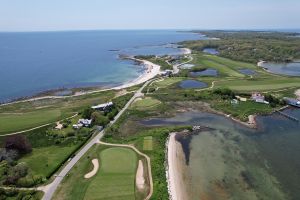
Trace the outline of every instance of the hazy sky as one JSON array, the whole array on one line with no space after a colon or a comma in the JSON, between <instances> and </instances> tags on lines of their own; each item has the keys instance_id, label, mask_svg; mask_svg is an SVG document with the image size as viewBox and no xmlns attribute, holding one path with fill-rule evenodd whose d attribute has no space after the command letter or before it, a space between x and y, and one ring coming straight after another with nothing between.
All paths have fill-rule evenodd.
<instances>
[{"instance_id":1,"label":"hazy sky","mask_svg":"<svg viewBox=\"0 0 300 200\"><path fill-rule=\"evenodd\" d=\"M260 29L287 28L300 28L300 0L0 0L0 31L72 30L97 29L247 29L256 28Z\"/></svg>"}]
</instances>

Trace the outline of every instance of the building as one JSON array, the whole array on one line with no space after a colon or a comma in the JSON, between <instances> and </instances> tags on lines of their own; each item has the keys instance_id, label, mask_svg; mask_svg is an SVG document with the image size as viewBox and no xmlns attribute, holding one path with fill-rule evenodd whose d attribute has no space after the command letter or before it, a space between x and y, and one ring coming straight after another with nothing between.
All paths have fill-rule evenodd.
<instances>
[{"instance_id":1,"label":"building","mask_svg":"<svg viewBox=\"0 0 300 200\"><path fill-rule=\"evenodd\" d=\"M79 119L78 122L78 124L82 124L83 126L87 127L91 126L92 122L92 120L86 119Z\"/></svg>"},{"instance_id":2,"label":"building","mask_svg":"<svg viewBox=\"0 0 300 200\"><path fill-rule=\"evenodd\" d=\"M75 129L79 129L83 127L83 125L81 124L74 124L73 127Z\"/></svg>"},{"instance_id":3,"label":"building","mask_svg":"<svg viewBox=\"0 0 300 200\"><path fill-rule=\"evenodd\" d=\"M236 96L237 99L242 102L246 102L247 100L247 98L238 96Z\"/></svg>"},{"instance_id":4,"label":"building","mask_svg":"<svg viewBox=\"0 0 300 200\"><path fill-rule=\"evenodd\" d=\"M109 102L107 103L101 104L94 106L90 107L93 109L101 111L105 111L105 110L109 109L114 105L113 102Z\"/></svg>"},{"instance_id":5,"label":"building","mask_svg":"<svg viewBox=\"0 0 300 200\"><path fill-rule=\"evenodd\" d=\"M231 104L235 105L239 104L238 100L236 99L232 99L231 102Z\"/></svg>"},{"instance_id":6,"label":"building","mask_svg":"<svg viewBox=\"0 0 300 200\"><path fill-rule=\"evenodd\" d=\"M291 98L284 98L285 102L289 105L300 108L300 100L295 99Z\"/></svg>"},{"instance_id":7,"label":"building","mask_svg":"<svg viewBox=\"0 0 300 200\"><path fill-rule=\"evenodd\" d=\"M262 103L269 104L269 102L265 101L265 99L264 95L263 95L259 93L255 92L256 93L252 93L251 99L254 101L258 103Z\"/></svg>"},{"instance_id":8,"label":"building","mask_svg":"<svg viewBox=\"0 0 300 200\"><path fill-rule=\"evenodd\" d=\"M171 76L173 72L171 71L173 70L166 70L162 72L159 74L162 76L168 77Z\"/></svg>"}]
</instances>

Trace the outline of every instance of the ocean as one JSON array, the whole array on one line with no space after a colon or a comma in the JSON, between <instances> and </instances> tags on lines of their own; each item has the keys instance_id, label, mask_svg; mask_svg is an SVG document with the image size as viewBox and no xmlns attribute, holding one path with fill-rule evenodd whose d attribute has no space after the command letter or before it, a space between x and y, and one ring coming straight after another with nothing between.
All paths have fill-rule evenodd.
<instances>
[{"instance_id":1,"label":"ocean","mask_svg":"<svg viewBox=\"0 0 300 200\"><path fill-rule=\"evenodd\" d=\"M175 48L173 44L182 41L206 38L198 34L173 30L160 30L118 31L106 30L108 31L75 31L53 32L38 32L0 33L0 102L6 102L18 98L31 96L44 91L64 88L87 87L99 86L106 87L116 86L135 79L142 74L144 69L140 66L135 65L132 61L120 60L118 54L141 55L154 55L177 54L181 53L181 49Z\"/></svg>"}]
</instances>

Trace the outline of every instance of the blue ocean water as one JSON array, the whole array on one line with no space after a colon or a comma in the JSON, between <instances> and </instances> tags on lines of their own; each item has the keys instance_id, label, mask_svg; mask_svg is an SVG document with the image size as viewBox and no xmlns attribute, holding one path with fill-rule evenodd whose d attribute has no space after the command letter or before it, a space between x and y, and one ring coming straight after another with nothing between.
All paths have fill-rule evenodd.
<instances>
[{"instance_id":1,"label":"blue ocean water","mask_svg":"<svg viewBox=\"0 0 300 200\"><path fill-rule=\"evenodd\" d=\"M192 40L204 38L202 35L186 32L181 32L173 30L108 31L106 31L88 31L44 32L0 33L0 102L7 101L26 96L30 96L42 91L63 88L98 86L108 86L119 85L123 83L137 78L143 70L140 66L136 66L132 61L126 61L118 59L118 55L124 53L133 55L144 54L148 55L151 54L159 55L170 54L177 54L181 51L167 44L175 43L186 40Z\"/></svg>"}]
</instances>

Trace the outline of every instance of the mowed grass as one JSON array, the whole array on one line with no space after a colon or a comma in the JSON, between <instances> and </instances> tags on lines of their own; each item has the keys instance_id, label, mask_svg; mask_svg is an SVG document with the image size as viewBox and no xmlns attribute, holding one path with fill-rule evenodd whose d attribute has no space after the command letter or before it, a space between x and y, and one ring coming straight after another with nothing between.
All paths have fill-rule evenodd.
<instances>
[{"instance_id":1,"label":"mowed grass","mask_svg":"<svg viewBox=\"0 0 300 200\"><path fill-rule=\"evenodd\" d=\"M21 131L33 128L42 125L50 123L54 123L59 120L66 118L73 115L77 112L82 111L85 107L102 103L109 101L116 95L117 91L105 91L103 92L89 94L81 96L68 98L64 99L45 99L29 102L22 102L8 105L0 106L0 135L15 132Z\"/></svg>"},{"instance_id":2,"label":"mowed grass","mask_svg":"<svg viewBox=\"0 0 300 200\"><path fill-rule=\"evenodd\" d=\"M286 78L282 77L284 78L274 78L258 80L254 79L247 79L227 80L218 81L215 83L215 87L227 87L233 90L244 91L262 91L275 90L293 87L300 87L300 79L298 78Z\"/></svg>"},{"instance_id":3,"label":"mowed grass","mask_svg":"<svg viewBox=\"0 0 300 200\"><path fill-rule=\"evenodd\" d=\"M33 148L33 151L29 154L23 157L19 160L19 163L24 162L30 167L32 174L41 176L46 177L51 175L54 169L58 167L59 163L62 163L66 158L66 156L70 155L75 149L78 146L76 145L69 144L68 146L53 146L37 148Z\"/></svg>"},{"instance_id":4,"label":"mowed grass","mask_svg":"<svg viewBox=\"0 0 300 200\"><path fill-rule=\"evenodd\" d=\"M144 98L140 100L135 101L132 105L132 107L138 110L146 110L157 106L162 103L158 100L150 97L145 97L147 98Z\"/></svg>"},{"instance_id":5,"label":"mowed grass","mask_svg":"<svg viewBox=\"0 0 300 200\"><path fill-rule=\"evenodd\" d=\"M232 64L234 61L229 62L225 60L227 62L222 62L222 60L216 56L202 55L197 55L194 60L193 63L194 64L197 66L199 65L204 68L212 68L218 70L219 73L223 76L238 77L240 78L245 76L237 71L237 66L240 65L236 63L235 65ZM245 66L241 65L241 68L248 68Z\"/></svg>"},{"instance_id":6,"label":"mowed grass","mask_svg":"<svg viewBox=\"0 0 300 200\"><path fill-rule=\"evenodd\" d=\"M103 145L96 145L77 163L59 187L53 199L55 200L60 199L69 200L106 200L110 199L119 200L135 200L135 177L137 165L137 156L135 152L129 148L113 147L108 148ZM87 173L93 168L91 162L95 157L99 159L100 168L96 175L88 180L83 177Z\"/></svg>"},{"instance_id":7,"label":"mowed grass","mask_svg":"<svg viewBox=\"0 0 300 200\"><path fill-rule=\"evenodd\" d=\"M53 122L62 118L63 117L62 112L58 109L44 109L40 110L37 110L32 112L18 113L0 113L0 134L10 133L11 132L15 132L28 129L45 124ZM71 113L69 113L70 117Z\"/></svg>"},{"instance_id":8,"label":"mowed grass","mask_svg":"<svg viewBox=\"0 0 300 200\"><path fill-rule=\"evenodd\" d=\"M100 171L90 184L86 191L84 199L88 200L97 199L110 199L131 200L135 199L135 176L137 164L137 155L131 149L125 148L111 148L103 150L100 154L101 166Z\"/></svg>"},{"instance_id":9,"label":"mowed grass","mask_svg":"<svg viewBox=\"0 0 300 200\"><path fill-rule=\"evenodd\" d=\"M143 146L143 150L146 151L152 151L153 149L153 140L152 136L146 136L148 137L144 137Z\"/></svg>"}]
</instances>

